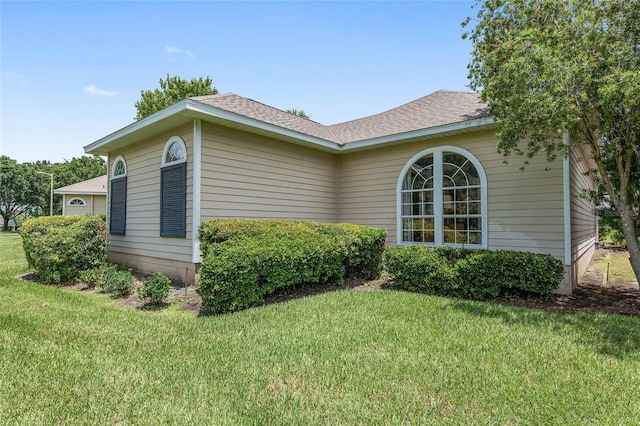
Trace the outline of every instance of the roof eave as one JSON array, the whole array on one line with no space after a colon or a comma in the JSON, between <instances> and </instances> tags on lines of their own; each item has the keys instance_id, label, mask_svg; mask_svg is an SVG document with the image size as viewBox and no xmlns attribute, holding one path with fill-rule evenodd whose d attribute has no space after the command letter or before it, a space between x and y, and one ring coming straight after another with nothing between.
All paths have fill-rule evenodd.
<instances>
[{"instance_id":1,"label":"roof eave","mask_svg":"<svg viewBox=\"0 0 640 426\"><path fill-rule=\"evenodd\" d=\"M496 120L492 117L481 118L446 124L399 134L390 135L346 143L342 147L341 152L351 152L369 149L382 146L401 143L406 143L415 141L455 135L490 129L497 127Z\"/></svg>"},{"instance_id":2,"label":"roof eave","mask_svg":"<svg viewBox=\"0 0 640 426\"><path fill-rule=\"evenodd\" d=\"M340 150L340 145L335 142L312 136L278 126L218 108L190 99L185 99L173 105L139 121L133 123L119 130L84 147L85 153L97 155L107 155L115 149L126 146L148 136L157 133L160 129L149 131L150 127L158 123L165 122L163 129L168 129L187 122L193 119L201 119L205 121L216 123L251 132L279 138L301 145L311 146L322 150L334 152Z\"/></svg>"},{"instance_id":3,"label":"roof eave","mask_svg":"<svg viewBox=\"0 0 640 426\"><path fill-rule=\"evenodd\" d=\"M106 190L100 191L89 191L73 190L69 190L55 189L53 194L64 195L105 195L106 197L107 192Z\"/></svg>"}]
</instances>

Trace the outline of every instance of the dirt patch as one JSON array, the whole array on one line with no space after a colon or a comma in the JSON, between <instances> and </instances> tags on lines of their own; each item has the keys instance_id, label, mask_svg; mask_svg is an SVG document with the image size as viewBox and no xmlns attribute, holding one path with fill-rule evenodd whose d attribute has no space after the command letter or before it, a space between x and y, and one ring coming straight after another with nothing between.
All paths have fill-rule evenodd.
<instances>
[{"instance_id":1,"label":"dirt patch","mask_svg":"<svg viewBox=\"0 0 640 426\"><path fill-rule=\"evenodd\" d=\"M588 268L572 295L558 295L545 299L523 296L513 296L494 299L490 302L504 305L567 312L605 313L634 316L640 316L640 295L637 282L625 268L628 263L628 252L605 247L597 249ZM289 287L277 291L265 297L265 304L279 303L332 291L351 289L358 291L377 291L389 288L394 288L393 283L387 276L374 281L355 280L349 281L341 285L325 284ZM180 309L199 314L202 303L198 289L191 286L187 288L177 286L172 288L168 299L169 304L181 303ZM127 297L118 299L121 306L145 310L160 309L164 306L147 306L138 298L135 288L143 283L139 280L134 283L134 291ZM83 292L99 292L99 289L90 289L83 283L59 286ZM20 278L37 282L37 277L30 273L19 275ZM606 271L607 262L609 266L609 274L607 280Z\"/></svg>"}]
</instances>

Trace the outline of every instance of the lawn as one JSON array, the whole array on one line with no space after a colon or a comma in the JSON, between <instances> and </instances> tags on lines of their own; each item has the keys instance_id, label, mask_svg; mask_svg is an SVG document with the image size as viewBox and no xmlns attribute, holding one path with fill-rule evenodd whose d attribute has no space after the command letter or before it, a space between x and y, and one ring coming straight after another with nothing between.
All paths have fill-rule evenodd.
<instances>
[{"instance_id":1,"label":"lawn","mask_svg":"<svg viewBox=\"0 0 640 426\"><path fill-rule=\"evenodd\" d=\"M18 237L0 237L0 424L321 424L640 424L640 319L620 316L550 313L392 291L337 291L217 317L166 316L122 307L108 297L63 290L13 278L26 268Z\"/></svg>"}]
</instances>

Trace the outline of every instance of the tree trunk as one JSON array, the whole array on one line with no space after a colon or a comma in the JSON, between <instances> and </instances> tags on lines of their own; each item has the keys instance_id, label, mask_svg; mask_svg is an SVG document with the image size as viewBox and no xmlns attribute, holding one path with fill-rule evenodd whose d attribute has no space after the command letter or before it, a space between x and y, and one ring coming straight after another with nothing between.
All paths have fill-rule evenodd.
<instances>
[{"instance_id":1,"label":"tree trunk","mask_svg":"<svg viewBox=\"0 0 640 426\"><path fill-rule=\"evenodd\" d=\"M619 206L624 208L619 209L623 233L629 254L629 259L637 280L640 284L640 244L638 239L636 236L634 222L627 206Z\"/></svg>"},{"instance_id":2,"label":"tree trunk","mask_svg":"<svg viewBox=\"0 0 640 426\"><path fill-rule=\"evenodd\" d=\"M9 222L8 218L4 215L0 214L0 218L1 216L3 220L2 230L3 232L7 232L9 229Z\"/></svg>"}]
</instances>

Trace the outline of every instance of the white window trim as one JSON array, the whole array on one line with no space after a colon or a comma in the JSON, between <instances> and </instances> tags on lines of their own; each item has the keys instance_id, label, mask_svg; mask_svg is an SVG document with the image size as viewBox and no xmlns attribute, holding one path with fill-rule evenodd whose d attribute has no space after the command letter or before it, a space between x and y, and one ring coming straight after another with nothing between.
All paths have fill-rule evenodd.
<instances>
[{"instance_id":1,"label":"white window trim","mask_svg":"<svg viewBox=\"0 0 640 426\"><path fill-rule=\"evenodd\" d=\"M84 199L79 197L72 197L67 203L68 206L79 206L86 207L87 205ZM79 200L82 204L72 204L73 200L74 202L75 200Z\"/></svg>"},{"instance_id":2,"label":"white window trim","mask_svg":"<svg viewBox=\"0 0 640 426\"><path fill-rule=\"evenodd\" d=\"M110 180L121 178L127 176L127 166L123 156L119 155L120 156L117 156L112 165ZM120 162L122 162L124 166L124 174L116 175L115 176L116 165Z\"/></svg>"},{"instance_id":3,"label":"white window trim","mask_svg":"<svg viewBox=\"0 0 640 426\"><path fill-rule=\"evenodd\" d=\"M161 167L164 167L177 164L182 163L187 161L187 153L186 146L184 142L181 137L177 136L172 136L166 143L163 152L162 156ZM166 162L166 157L168 152L170 148L174 143L179 143L182 147L183 151L185 155L184 158L170 162Z\"/></svg>"},{"instance_id":4,"label":"white window trim","mask_svg":"<svg viewBox=\"0 0 640 426\"><path fill-rule=\"evenodd\" d=\"M462 155L468 159L475 167L479 175L481 187L480 191L481 195L481 218L482 242L480 245L474 244L469 244L463 246L469 248L488 248L487 181L485 172L480 162L476 157L467 150L454 146L438 146L440 147L429 148L422 151L413 156L405 165L399 175L396 188L396 226L397 233L396 237L397 245L419 244L424 245L435 246L444 245L442 227L443 216L439 207L443 205L442 194L443 182L442 171L442 158L443 152L450 152ZM434 213L440 210L440 214L434 214L434 225L435 243L409 242L403 242L402 215L402 188L404 179L410 168L413 164L421 158L428 155L433 155L434 173ZM464 245L458 244L446 244L448 246L457 247L461 247Z\"/></svg>"}]
</instances>

